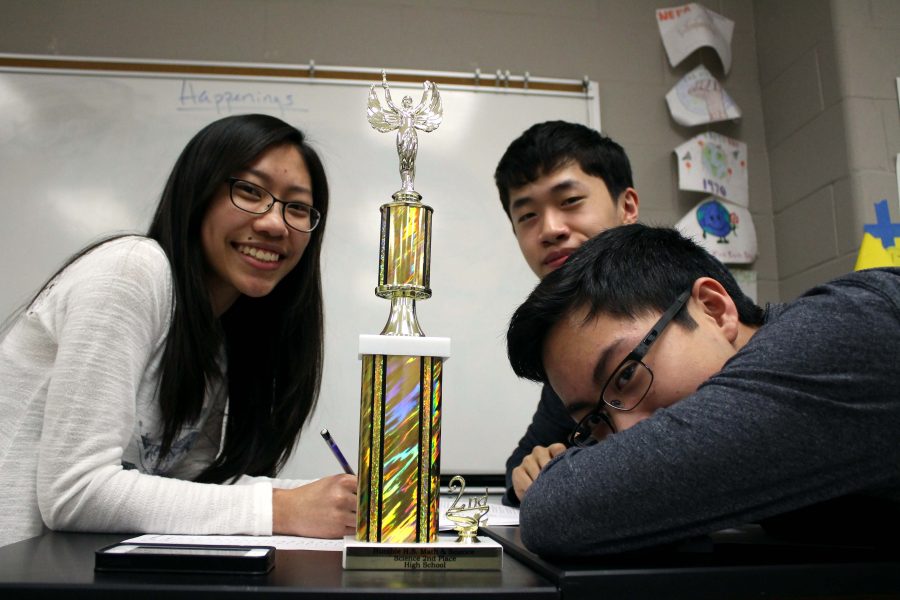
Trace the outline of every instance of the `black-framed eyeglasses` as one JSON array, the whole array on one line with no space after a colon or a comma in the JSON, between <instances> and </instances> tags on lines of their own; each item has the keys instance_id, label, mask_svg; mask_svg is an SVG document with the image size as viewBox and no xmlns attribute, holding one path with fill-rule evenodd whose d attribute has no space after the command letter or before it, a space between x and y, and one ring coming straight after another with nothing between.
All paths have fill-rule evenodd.
<instances>
[{"instance_id":1,"label":"black-framed eyeglasses","mask_svg":"<svg viewBox=\"0 0 900 600\"><path fill-rule=\"evenodd\" d=\"M653 344L686 303L691 294L690 288L678 296L674 303L668 308L635 348L622 360L604 384L596 407L578 422L569 437L570 445L582 447L590 446L600 442L616 430L606 411L606 407L625 412L630 411L637 407L645 397L653 382L653 371L642 361Z\"/></svg>"},{"instance_id":2,"label":"black-framed eyeglasses","mask_svg":"<svg viewBox=\"0 0 900 600\"><path fill-rule=\"evenodd\" d=\"M286 224L293 229L303 232L312 232L321 221L321 213L315 208L305 203L299 202L286 202L277 198L267 190L253 183L233 177L226 179L230 187L230 197L234 206L243 211L257 215L261 215L270 211L276 202L282 204L282 216Z\"/></svg>"}]
</instances>

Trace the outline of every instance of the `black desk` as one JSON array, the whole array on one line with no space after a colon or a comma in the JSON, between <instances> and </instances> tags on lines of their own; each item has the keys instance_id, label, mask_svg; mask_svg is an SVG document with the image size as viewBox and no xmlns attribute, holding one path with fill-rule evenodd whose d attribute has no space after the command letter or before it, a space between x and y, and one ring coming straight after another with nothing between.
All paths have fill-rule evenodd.
<instances>
[{"instance_id":1,"label":"black desk","mask_svg":"<svg viewBox=\"0 0 900 600\"><path fill-rule=\"evenodd\" d=\"M657 551L596 557L588 560L542 558L530 552L522 545L518 527L490 527L483 531L504 545L505 560L513 556L557 584L563 600L593 599L612 600L726 598L730 600L748 598L900 598L900 544L892 550L858 547L791 544L776 541L764 534L760 528L751 526L742 529L716 533L707 539Z\"/></svg>"},{"instance_id":2,"label":"black desk","mask_svg":"<svg viewBox=\"0 0 900 600\"><path fill-rule=\"evenodd\" d=\"M283 597L297 595L346 599L351 596L377 598L400 595L407 599L465 595L469 598L485 597L497 600L509 598L557 599L559 595L556 586L510 557L505 556L502 571L430 572L390 571L343 571L340 552L296 551L277 551L275 568L266 576L157 574L111 574L94 572L94 550L133 536L108 534L49 533L43 536L0 548L0 598L111 598L131 600L146 598L169 600L180 598L228 598L277 595Z\"/></svg>"},{"instance_id":3,"label":"black desk","mask_svg":"<svg viewBox=\"0 0 900 600\"><path fill-rule=\"evenodd\" d=\"M543 559L527 551L521 544L518 527L492 527L483 531L505 545L504 568L494 572L458 572L342 571L340 552L277 551L275 569L266 576L229 576L157 574L99 574L93 572L94 550L131 536L112 534L53 533L0 548L0 598L123 598L127 600L240 597L305 595L325 598L382 597L426 598L464 595L468 597L578 600L584 598L607 600L628 599L784 598L900 598L900 550L887 555L884 550L779 544L750 529L741 532L715 534L709 540L671 550L579 560Z\"/></svg>"}]
</instances>

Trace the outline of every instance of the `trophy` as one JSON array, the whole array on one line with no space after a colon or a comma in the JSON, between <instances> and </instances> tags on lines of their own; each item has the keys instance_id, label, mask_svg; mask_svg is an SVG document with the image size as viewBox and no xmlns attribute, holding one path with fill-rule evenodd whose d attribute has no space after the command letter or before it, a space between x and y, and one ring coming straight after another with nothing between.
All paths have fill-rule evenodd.
<instances>
[{"instance_id":1,"label":"trophy","mask_svg":"<svg viewBox=\"0 0 900 600\"><path fill-rule=\"evenodd\" d=\"M488 502L488 489L483 496L469 498L467 503L460 502L465 491L465 479L461 476L457 475L450 480L448 488L451 494L455 493L456 497L446 513L449 520L455 524L454 529L458 534L456 542L466 544L480 543L477 534L480 525L485 524L486 516L490 509Z\"/></svg>"},{"instance_id":2,"label":"trophy","mask_svg":"<svg viewBox=\"0 0 900 600\"><path fill-rule=\"evenodd\" d=\"M388 543L429 543L437 540L440 491L441 378L443 361L450 356L450 338L425 337L416 315L416 301L430 298L430 261L432 208L421 203L422 196L414 190L418 132L432 132L442 121L442 104L436 85L426 80L421 101L414 107L412 98L406 95L398 106L392 101L385 72L381 74L386 107L380 103L373 84L370 88L367 109L368 122L380 133L397 131L396 141L402 189L392 194L392 201L381 206L381 222L377 296L391 300L389 317L380 335L360 335L359 354L362 361L358 493L357 541Z\"/></svg>"}]
</instances>

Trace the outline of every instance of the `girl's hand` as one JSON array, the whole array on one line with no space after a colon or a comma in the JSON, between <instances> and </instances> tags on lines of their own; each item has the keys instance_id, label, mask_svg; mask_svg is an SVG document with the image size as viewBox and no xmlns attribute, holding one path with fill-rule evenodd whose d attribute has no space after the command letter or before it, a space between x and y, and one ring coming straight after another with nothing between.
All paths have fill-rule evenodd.
<instances>
[{"instance_id":1,"label":"girl's hand","mask_svg":"<svg viewBox=\"0 0 900 600\"><path fill-rule=\"evenodd\" d=\"M341 474L323 478L297 488L273 490L273 533L318 538L338 538L354 534L356 530L357 494L357 476Z\"/></svg>"}]
</instances>

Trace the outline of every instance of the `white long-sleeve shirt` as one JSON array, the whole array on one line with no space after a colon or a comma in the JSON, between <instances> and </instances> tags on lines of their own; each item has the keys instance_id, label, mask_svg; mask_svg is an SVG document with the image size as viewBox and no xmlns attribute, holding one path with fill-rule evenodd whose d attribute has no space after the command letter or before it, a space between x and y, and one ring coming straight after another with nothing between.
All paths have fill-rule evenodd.
<instances>
[{"instance_id":1,"label":"white long-sleeve shirt","mask_svg":"<svg viewBox=\"0 0 900 600\"><path fill-rule=\"evenodd\" d=\"M44 529L91 531L270 535L272 526L272 481L249 477L246 485L201 484L189 481L211 463L219 450L226 401L223 389L209 390L200 418L176 437L171 454L157 466L162 429L157 394L161 358L170 325L173 283L169 263L156 241L129 236L100 246L72 264L42 292L0 343L0 545L41 534Z\"/></svg>"}]
</instances>

